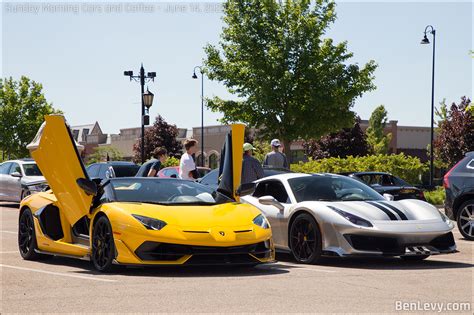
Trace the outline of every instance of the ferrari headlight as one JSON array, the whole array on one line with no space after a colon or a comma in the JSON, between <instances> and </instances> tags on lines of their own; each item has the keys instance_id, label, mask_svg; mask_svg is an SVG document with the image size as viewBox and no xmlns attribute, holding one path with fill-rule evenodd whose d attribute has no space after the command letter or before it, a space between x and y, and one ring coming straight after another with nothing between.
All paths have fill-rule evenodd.
<instances>
[{"instance_id":1,"label":"ferrari headlight","mask_svg":"<svg viewBox=\"0 0 474 315\"><path fill-rule=\"evenodd\" d=\"M356 225L360 226L369 227L373 227L373 225L369 221L359 217L353 214L351 214L342 210L332 206L328 206L328 208L329 208L343 217L347 220Z\"/></svg>"},{"instance_id":2,"label":"ferrari headlight","mask_svg":"<svg viewBox=\"0 0 474 315\"><path fill-rule=\"evenodd\" d=\"M147 229L152 230L160 230L165 227L167 223L158 219L156 219L148 217L135 214L132 214L132 216L145 226Z\"/></svg>"},{"instance_id":3,"label":"ferrari headlight","mask_svg":"<svg viewBox=\"0 0 474 315\"><path fill-rule=\"evenodd\" d=\"M259 226L264 229L269 229L270 227L270 225L268 221L264 215L263 214L259 214L258 216L253 219L253 223L258 226Z\"/></svg>"}]
</instances>

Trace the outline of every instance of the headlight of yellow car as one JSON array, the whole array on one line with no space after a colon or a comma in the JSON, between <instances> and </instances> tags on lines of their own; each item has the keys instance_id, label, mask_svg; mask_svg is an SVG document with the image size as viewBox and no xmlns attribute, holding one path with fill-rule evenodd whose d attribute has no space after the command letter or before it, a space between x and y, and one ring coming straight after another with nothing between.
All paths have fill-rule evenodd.
<instances>
[{"instance_id":1,"label":"headlight of yellow car","mask_svg":"<svg viewBox=\"0 0 474 315\"><path fill-rule=\"evenodd\" d=\"M264 215L262 214L259 215L253 219L253 223L258 226L259 226L264 229L269 229L270 227L270 225L268 221Z\"/></svg>"},{"instance_id":2,"label":"headlight of yellow car","mask_svg":"<svg viewBox=\"0 0 474 315\"><path fill-rule=\"evenodd\" d=\"M158 219L156 219L148 217L135 214L132 214L132 216L145 226L147 229L152 230L160 230L165 227L167 223Z\"/></svg>"}]
</instances>

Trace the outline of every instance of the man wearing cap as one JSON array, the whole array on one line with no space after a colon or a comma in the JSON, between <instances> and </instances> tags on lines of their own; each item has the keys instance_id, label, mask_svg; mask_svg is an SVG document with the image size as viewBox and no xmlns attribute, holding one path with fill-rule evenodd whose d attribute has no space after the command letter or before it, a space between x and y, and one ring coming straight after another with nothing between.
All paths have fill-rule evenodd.
<instances>
[{"instance_id":1,"label":"man wearing cap","mask_svg":"<svg viewBox=\"0 0 474 315\"><path fill-rule=\"evenodd\" d=\"M280 139L273 139L271 142L272 149L273 151L267 154L265 157L263 164L265 166L275 168L282 168L289 169L288 161L287 160L286 155L279 151L280 146L281 144L279 140Z\"/></svg>"},{"instance_id":2,"label":"man wearing cap","mask_svg":"<svg viewBox=\"0 0 474 315\"><path fill-rule=\"evenodd\" d=\"M259 161L252 156L254 148L251 143L244 143L243 148L244 154L243 152L242 173L241 180L241 184L249 183L261 178L264 177L263 169Z\"/></svg>"}]
</instances>

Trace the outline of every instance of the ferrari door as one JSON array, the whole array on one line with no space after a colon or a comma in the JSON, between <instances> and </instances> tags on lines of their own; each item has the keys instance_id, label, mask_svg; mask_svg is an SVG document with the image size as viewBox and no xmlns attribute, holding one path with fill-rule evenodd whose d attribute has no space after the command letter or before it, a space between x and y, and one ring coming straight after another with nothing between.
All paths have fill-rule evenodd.
<instances>
[{"instance_id":1,"label":"ferrari door","mask_svg":"<svg viewBox=\"0 0 474 315\"><path fill-rule=\"evenodd\" d=\"M89 212L93 196L86 194L78 185L76 181L80 178L89 178L79 155L75 142L63 116L59 115L50 115L45 117L45 122L41 127L32 143L27 146L58 201L59 207L71 225L72 225Z\"/></svg>"},{"instance_id":2,"label":"ferrari door","mask_svg":"<svg viewBox=\"0 0 474 315\"><path fill-rule=\"evenodd\" d=\"M256 199L254 205L258 207L265 215L269 221L273 232L273 238L276 245L280 245L282 246L287 243L285 239L286 232L285 234L286 225L284 222L284 215L288 210L290 206L288 199L288 195L284 186L279 180L268 180L259 182L253 195ZM258 198L263 196L271 196L281 203L286 208L282 211L273 205L263 205L258 202Z\"/></svg>"}]
</instances>

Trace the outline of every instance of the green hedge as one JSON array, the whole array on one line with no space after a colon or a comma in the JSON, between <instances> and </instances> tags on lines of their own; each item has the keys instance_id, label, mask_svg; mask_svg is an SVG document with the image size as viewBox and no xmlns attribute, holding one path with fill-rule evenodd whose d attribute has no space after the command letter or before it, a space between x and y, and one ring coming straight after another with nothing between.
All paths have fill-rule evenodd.
<instances>
[{"instance_id":1,"label":"green hedge","mask_svg":"<svg viewBox=\"0 0 474 315\"><path fill-rule=\"evenodd\" d=\"M445 196L445 191L443 187L438 186L435 190L431 191L425 191L424 194L426 201L434 205L442 205L444 204Z\"/></svg>"},{"instance_id":2,"label":"green hedge","mask_svg":"<svg viewBox=\"0 0 474 315\"><path fill-rule=\"evenodd\" d=\"M403 179L410 183L415 184L420 183L420 176L429 169L416 157L407 156L402 153L396 155L375 155L359 157L354 157L350 156L346 158L331 158L315 160L311 160L305 163L301 162L291 165L291 170L296 172L311 173L334 173L351 172L374 171L387 172Z\"/></svg>"},{"instance_id":3,"label":"green hedge","mask_svg":"<svg viewBox=\"0 0 474 315\"><path fill-rule=\"evenodd\" d=\"M163 163L163 167L179 166L180 164L180 160L174 157L170 157Z\"/></svg>"}]
</instances>

